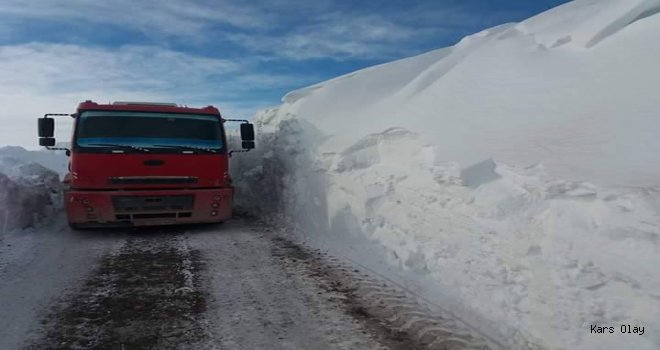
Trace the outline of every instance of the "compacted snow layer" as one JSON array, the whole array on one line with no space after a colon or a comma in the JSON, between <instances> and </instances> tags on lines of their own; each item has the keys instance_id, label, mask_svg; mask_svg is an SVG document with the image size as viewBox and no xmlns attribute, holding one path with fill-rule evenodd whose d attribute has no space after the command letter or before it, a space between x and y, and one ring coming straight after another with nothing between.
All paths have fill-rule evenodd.
<instances>
[{"instance_id":1,"label":"compacted snow layer","mask_svg":"<svg viewBox=\"0 0 660 350\"><path fill-rule=\"evenodd\" d=\"M367 69L287 94L282 106L260 112L255 118L259 137L257 150L233 158L233 175L239 206L295 224L303 236L384 274L513 348L590 349L657 349L660 345L660 211L660 159L654 150L660 149L657 94L660 76L656 61L660 54L660 1L584 1L573 2L518 24L500 26L466 38L456 46ZM645 327L645 334L620 334L621 325ZM591 325L614 327L614 334L590 334Z\"/></svg>"},{"instance_id":2,"label":"compacted snow layer","mask_svg":"<svg viewBox=\"0 0 660 350\"><path fill-rule=\"evenodd\" d=\"M92 230L82 232L68 230L62 217L47 228L11 233L0 248L0 349L332 349L411 349L413 343L366 314L361 303L371 300L362 296L359 302L350 297L356 292L330 275L345 275L338 269L320 263L319 256L283 238L271 228L237 219L219 226L176 226L145 228ZM448 343L471 344L478 339L463 337L458 339L446 339ZM379 280L367 281L376 286L382 285Z\"/></svg>"},{"instance_id":3,"label":"compacted snow layer","mask_svg":"<svg viewBox=\"0 0 660 350\"><path fill-rule=\"evenodd\" d=\"M281 122L276 133L261 133L260 148L269 150L265 154L253 153L251 157L264 159L262 164L250 169L242 167L251 160L236 158L234 179L240 179L236 198L241 206L293 220L307 238L321 243L398 280L471 322L512 346L523 348L539 345L561 348L619 348L632 341L639 348L653 349L657 344L660 279L656 268L659 257L660 189L606 189L585 182L563 181L547 177L541 165L524 168L508 166L491 160L461 170L459 164L439 161L434 147L422 144L417 134L398 128L368 136L338 154L312 154L304 145L311 145L300 122L294 119ZM634 324L646 326L646 337L589 336L590 324L607 325ZM377 265L382 262L397 269Z\"/></svg>"}]
</instances>

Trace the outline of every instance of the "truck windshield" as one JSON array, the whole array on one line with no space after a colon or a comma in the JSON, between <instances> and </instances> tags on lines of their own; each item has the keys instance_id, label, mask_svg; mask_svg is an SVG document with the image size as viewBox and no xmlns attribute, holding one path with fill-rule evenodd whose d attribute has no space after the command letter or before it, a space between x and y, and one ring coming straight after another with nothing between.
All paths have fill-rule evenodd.
<instances>
[{"instance_id":1,"label":"truck windshield","mask_svg":"<svg viewBox=\"0 0 660 350\"><path fill-rule=\"evenodd\" d=\"M79 118L76 133L76 145L82 147L109 147L113 145L122 145L126 147L143 148L174 148L178 147L192 149L221 149L223 145L222 131L219 117L210 115L153 113L148 112L109 111L84 111Z\"/></svg>"}]
</instances>

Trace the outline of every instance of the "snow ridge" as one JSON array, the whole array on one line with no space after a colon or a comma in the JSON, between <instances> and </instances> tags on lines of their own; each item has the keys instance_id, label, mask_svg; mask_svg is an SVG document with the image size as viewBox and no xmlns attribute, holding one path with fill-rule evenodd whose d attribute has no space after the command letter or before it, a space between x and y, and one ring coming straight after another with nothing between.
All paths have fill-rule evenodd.
<instances>
[{"instance_id":1,"label":"snow ridge","mask_svg":"<svg viewBox=\"0 0 660 350\"><path fill-rule=\"evenodd\" d=\"M568 3L522 22L514 28L527 35L533 36L537 42L547 48L554 48L570 43L577 47L586 48L591 48L636 21L658 14L660 10L660 0L581 0Z\"/></svg>"}]
</instances>

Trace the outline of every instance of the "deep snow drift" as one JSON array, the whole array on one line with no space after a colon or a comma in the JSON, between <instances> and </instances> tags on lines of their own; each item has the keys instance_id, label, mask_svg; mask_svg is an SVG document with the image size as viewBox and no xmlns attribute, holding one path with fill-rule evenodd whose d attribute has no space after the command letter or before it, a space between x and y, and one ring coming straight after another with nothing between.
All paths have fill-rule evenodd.
<instances>
[{"instance_id":1,"label":"deep snow drift","mask_svg":"<svg viewBox=\"0 0 660 350\"><path fill-rule=\"evenodd\" d=\"M66 173L67 158L61 154L45 151L29 151L19 147L1 147L0 152L0 238L12 230L33 227L43 220L49 218L61 207L60 178L58 174Z\"/></svg>"},{"instance_id":2,"label":"deep snow drift","mask_svg":"<svg viewBox=\"0 0 660 350\"><path fill-rule=\"evenodd\" d=\"M278 118L293 114L312 123L328 137L321 147L324 152L337 152L368 134L378 133L389 127L402 127L420 134L424 142L436 145L441 158L460 162L464 167L492 157L508 163L531 164L542 161L551 175L562 178L591 181L603 185L640 186L660 186L659 158L652 150L660 149L657 94L660 71L657 67L657 59L660 55L660 17L651 14L660 6L658 1L578 1L540 15L522 23L505 25L467 37L455 46L357 72L288 94Z\"/></svg>"},{"instance_id":3,"label":"deep snow drift","mask_svg":"<svg viewBox=\"0 0 660 350\"><path fill-rule=\"evenodd\" d=\"M660 1L580 1L572 2L518 24L508 24L467 37L453 47L366 69L287 94L281 106L257 114L258 150L232 158L239 205L296 225L304 236L388 276L461 317L511 348L616 349L657 349L660 345L660 238L660 105L656 96L660 88L660 13ZM620 334L620 325L645 326L645 335ZM615 334L590 334L591 325L616 327Z\"/></svg>"},{"instance_id":4,"label":"deep snow drift","mask_svg":"<svg viewBox=\"0 0 660 350\"><path fill-rule=\"evenodd\" d=\"M0 171L9 172L18 170L21 165L32 163L36 163L57 173L62 177L68 172L68 160L63 151L54 151L43 149L35 151L26 149L18 146L5 146L0 148ZM68 144L58 144L57 147L68 147Z\"/></svg>"}]
</instances>

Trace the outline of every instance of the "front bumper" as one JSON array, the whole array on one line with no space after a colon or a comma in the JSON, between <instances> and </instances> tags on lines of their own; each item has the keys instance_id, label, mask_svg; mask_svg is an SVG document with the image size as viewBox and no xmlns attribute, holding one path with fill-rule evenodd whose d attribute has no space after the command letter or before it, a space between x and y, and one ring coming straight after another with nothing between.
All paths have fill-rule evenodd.
<instances>
[{"instance_id":1,"label":"front bumper","mask_svg":"<svg viewBox=\"0 0 660 350\"><path fill-rule=\"evenodd\" d=\"M74 225L81 226L142 226L222 222L232 217L233 188L215 188L211 189L136 190L110 191L91 191L69 190L65 196L65 205L69 222Z\"/></svg>"}]
</instances>

